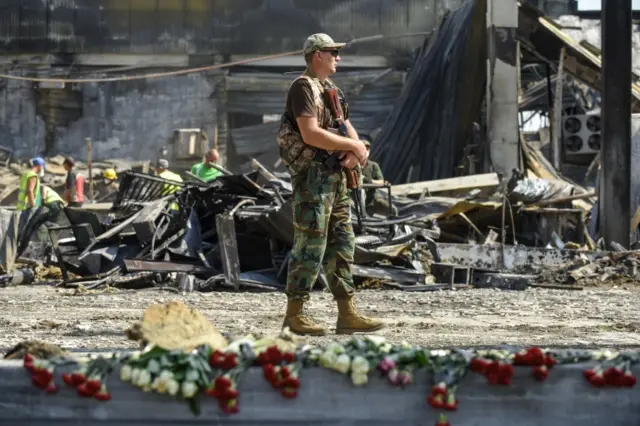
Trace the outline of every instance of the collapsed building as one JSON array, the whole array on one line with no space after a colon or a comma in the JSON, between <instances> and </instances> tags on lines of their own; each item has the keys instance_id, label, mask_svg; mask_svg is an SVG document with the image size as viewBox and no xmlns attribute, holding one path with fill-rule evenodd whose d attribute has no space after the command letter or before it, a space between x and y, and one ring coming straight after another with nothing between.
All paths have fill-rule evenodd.
<instances>
[{"instance_id":1,"label":"collapsed building","mask_svg":"<svg viewBox=\"0 0 640 426\"><path fill-rule=\"evenodd\" d=\"M389 199L398 213L365 215L358 226L354 275L364 284L371 282L408 291L424 291L482 286L518 289L541 284L532 263L558 269L562 285L621 276L636 279L635 257L626 253L626 241L613 246L625 254L611 256L597 231L597 188L590 177L598 162L598 119L590 119L589 133L571 132L571 122L597 116L601 87L599 49L592 44L573 40L559 25L529 4L518 4L513 31L504 30L503 44L488 52L486 1L464 1L458 9L444 13L436 26L413 51L411 62L403 68L376 65L375 69L342 71L335 79L348 96L355 126L373 139L372 158L379 162L390 184L375 188L378 196ZM246 71L223 76L225 114L233 114L212 131L214 147L223 139L228 169L234 170L208 184L187 178L174 197L161 197L161 187L168 182L139 170L122 173L118 196L103 214L87 209L65 208L65 225L48 226L50 242L34 243L30 237L42 223L40 210L21 214L3 210L1 260L7 285L37 278L29 265L52 264L60 268L59 285L92 287L109 286L135 288L172 284L176 290L237 289L241 288L282 291L292 239L289 178L280 163L275 138L277 122L263 118L278 112L291 75ZM516 104L496 94L519 82L521 88ZM524 128L535 115L551 125L531 133ZM168 214L168 204L179 203L180 215ZM203 144L194 143L200 149L186 153L194 159L203 151ZM635 112L639 90L632 88ZM569 155L559 160L563 142ZM554 123L564 115L563 131ZM521 114L521 130L517 125L518 110ZM321 273L317 285L321 289L324 279Z\"/></svg>"}]
</instances>

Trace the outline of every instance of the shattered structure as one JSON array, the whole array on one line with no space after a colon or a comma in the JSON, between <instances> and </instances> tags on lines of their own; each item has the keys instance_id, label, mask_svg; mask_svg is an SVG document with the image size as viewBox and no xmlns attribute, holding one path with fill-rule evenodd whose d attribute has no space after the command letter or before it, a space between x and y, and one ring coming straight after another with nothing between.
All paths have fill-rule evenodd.
<instances>
[{"instance_id":1,"label":"shattered structure","mask_svg":"<svg viewBox=\"0 0 640 426\"><path fill-rule=\"evenodd\" d=\"M635 257L604 252L597 230L597 189L589 177L597 166L597 155L570 166L557 167L554 155L560 129L552 127L535 135L522 131L519 142L520 169L508 175L492 173L486 133L486 26L483 0L468 1L445 17L416 51L407 72L394 69L344 72L335 76L349 97L354 125L372 132L372 158L379 161L389 185L367 187L391 206L388 214L365 214L356 224L356 249L353 273L360 285L376 284L408 291L425 291L475 286L520 289L540 284L541 271L523 267L539 261L563 288L593 280L605 281L615 276L636 279ZM40 279L41 261L60 268L59 285L91 289L105 286L135 288L170 285L175 291L248 290L283 291L293 234L291 215L291 182L279 163L275 132L279 123L275 121L230 128L236 163L236 174L227 173L208 184L188 178L185 183L170 182L140 170L121 173L119 191L106 217L88 209L65 208L65 225L47 224L50 242L34 243L29 240L44 223L43 209L20 214L3 210L0 216L0 263L7 275L0 277L0 285L14 285ZM522 50L521 90L517 105L521 112L540 112L550 123L555 113L553 86L563 112L570 110L585 113L599 106L601 55L595 46L574 41L559 26L529 4L519 4L517 40ZM249 103L266 116L274 112L273 100L287 89L291 76L266 73L241 73L225 77L229 111L242 111ZM633 83L631 91L634 112L639 109L640 87ZM163 197L163 187L168 184L180 187L177 193ZM324 288L326 279L321 273L316 288ZM180 208L177 213L168 207L176 202Z\"/></svg>"}]
</instances>

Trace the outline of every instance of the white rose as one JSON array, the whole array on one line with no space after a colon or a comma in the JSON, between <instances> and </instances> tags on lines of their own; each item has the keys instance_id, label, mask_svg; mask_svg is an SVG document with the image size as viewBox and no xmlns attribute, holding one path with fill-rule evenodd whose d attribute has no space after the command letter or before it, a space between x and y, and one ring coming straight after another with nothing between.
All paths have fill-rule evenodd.
<instances>
[{"instance_id":1,"label":"white rose","mask_svg":"<svg viewBox=\"0 0 640 426\"><path fill-rule=\"evenodd\" d=\"M331 352L339 355L345 353L345 350L343 346L336 342L331 342L326 348L326 352Z\"/></svg>"},{"instance_id":2,"label":"white rose","mask_svg":"<svg viewBox=\"0 0 640 426\"><path fill-rule=\"evenodd\" d=\"M388 343L383 343L385 344L380 345L378 349L379 352L383 354L387 354L390 353L393 347L392 345Z\"/></svg>"},{"instance_id":3,"label":"white rose","mask_svg":"<svg viewBox=\"0 0 640 426\"><path fill-rule=\"evenodd\" d=\"M368 383L368 376L365 374L357 373L353 372L351 376L352 383L356 386L362 386Z\"/></svg>"},{"instance_id":4,"label":"white rose","mask_svg":"<svg viewBox=\"0 0 640 426\"><path fill-rule=\"evenodd\" d=\"M186 381L182 383L182 396L187 399L193 397L196 393L198 389L195 383L188 381Z\"/></svg>"},{"instance_id":5,"label":"white rose","mask_svg":"<svg viewBox=\"0 0 640 426\"><path fill-rule=\"evenodd\" d=\"M351 362L350 357L345 354L341 354L343 355L339 355L335 363L333 364L333 368L343 374L346 374L349 370Z\"/></svg>"},{"instance_id":6,"label":"white rose","mask_svg":"<svg viewBox=\"0 0 640 426\"><path fill-rule=\"evenodd\" d=\"M180 387L179 383L175 380L172 379L167 382L166 387L167 393L173 396L175 396L178 392L180 388Z\"/></svg>"},{"instance_id":7,"label":"white rose","mask_svg":"<svg viewBox=\"0 0 640 426\"><path fill-rule=\"evenodd\" d=\"M385 343L386 341L387 340L383 337L382 336L370 335L371 336L366 336L366 339L372 343L378 346L379 346Z\"/></svg>"},{"instance_id":8,"label":"white rose","mask_svg":"<svg viewBox=\"0 0 640 426\"><path fill-rule=\"evenodd\" d=\"M326 352L321 355L319 359L320 365L326 368L332 368L335 363L337 360L338 356L333 352L326 351L328 352Z\"/></svg>"},{"instance_id":9,"label":"white rose","mask_svg":"<svg viewBox=\"0 0 640 426\"><path fill-rule=\"evenodd\" d=\"M160 371L161 367L159 363L159 362L154 359L152 359L148 364L146 368L150 373L154 374L158 374Z\"/></svg>"},{"instance_id":10,"label":"white rose","mask_svg":"<svg viewBox=\"0 0 640 426\"><path fill-rule=\"evenodd\" d=\"M166 381L174 378L173 372L172 372L168 370L162 370L159 376L160 379L164 381Z\"/></svg>"},{"instance_id":11,"label":"white rose","mask_svg":"<svg viewBox=\"0 0 640 426\"><path fill-rule=\"evenodd\" d=\"M132 373L133 369L128 365L123 365L120 371L120 377L122 381L127 382L131 380L132 378Z\"/></svg>"},{"instance_id":12,"label":"white rose","mask_svg":"<svg viewBox=\"0 0 640 426\"><path fill-rule=\"evenodd\" d=\"M368 360L361 356L355 356L351 362L351 369L354 374L365 374L369 372L370 368L370 366Z\"/></svg>"},{"instance_id":13,"label":"white rose","mask_svg":"<svg viewBox=\"0 0 640 426\"><path fill-rule=\"evenodd\" d=\"M186 375L185 377L185 381L191 382L195 382L198 380L199 376L198 372L196 370L190 369L192 370L188 370Z\"/></svg>"},{"instance_id":14,"label":"white rose","mask_svg":"<svg viewBox=\"0 0 640 426\"><path fill-rule=\"evenodd\" d=\"M141 370L137 381L137 385L141 387L146 387L150 385L151 383L151 374L149 371L145 370Z\"/></svg>"},{"instance_id":15,"label":"white rose","mask_svg":"<svg viewBox=\"0 0 640 426\"><path fill-rule=\"evenodd\" d=\"M133 368L131 374L131 383L135 385L137 385L142 370L137 368Z\"/></svg>"}]
</instances>

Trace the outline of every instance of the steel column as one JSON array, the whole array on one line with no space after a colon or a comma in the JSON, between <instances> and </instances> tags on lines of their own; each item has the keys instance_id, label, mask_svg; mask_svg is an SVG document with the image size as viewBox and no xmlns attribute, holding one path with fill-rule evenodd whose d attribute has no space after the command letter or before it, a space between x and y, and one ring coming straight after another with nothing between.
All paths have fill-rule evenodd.
<instances>
[{"instance_id":1,"label":"steel column","mask_svg":"<svg viewBox=\"0 0 640 426\"><path fill-rule=\"evenodd\" d=\"M602 102L602 171L600 189L600 234L604 239L607 248L611 248L611 242L616 241L625 247L629 247L630 238L631 162L631 99L632 30L632 9L631 0L602 0L602 77L603 81Z\"/></svg>"}]
</instances>

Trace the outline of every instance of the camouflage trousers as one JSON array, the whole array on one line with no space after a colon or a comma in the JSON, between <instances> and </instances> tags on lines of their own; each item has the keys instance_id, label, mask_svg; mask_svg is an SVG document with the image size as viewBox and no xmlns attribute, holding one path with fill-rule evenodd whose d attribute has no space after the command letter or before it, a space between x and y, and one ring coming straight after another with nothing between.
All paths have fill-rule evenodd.
<instances>
[{"instance_id":1,"label":"camouflage trousers","mask_svg":"<svg viewBox=\"0 0 640 426\"><path fill-rule=\"evenodd\" d=\"M308 301L310 291L319 274L321 265L327 278L330 290L336 298L344 298L354 293L354 288L351 267L354 258L355 238L352 226L349 191L346 185L346 176L342 171L334 172L330 171L323 165L314 161L306 171L293 178L293 195L292 206L293 210L294 242L290 256L286 290L287 298Z\"/></svg>"}]
</instances>

